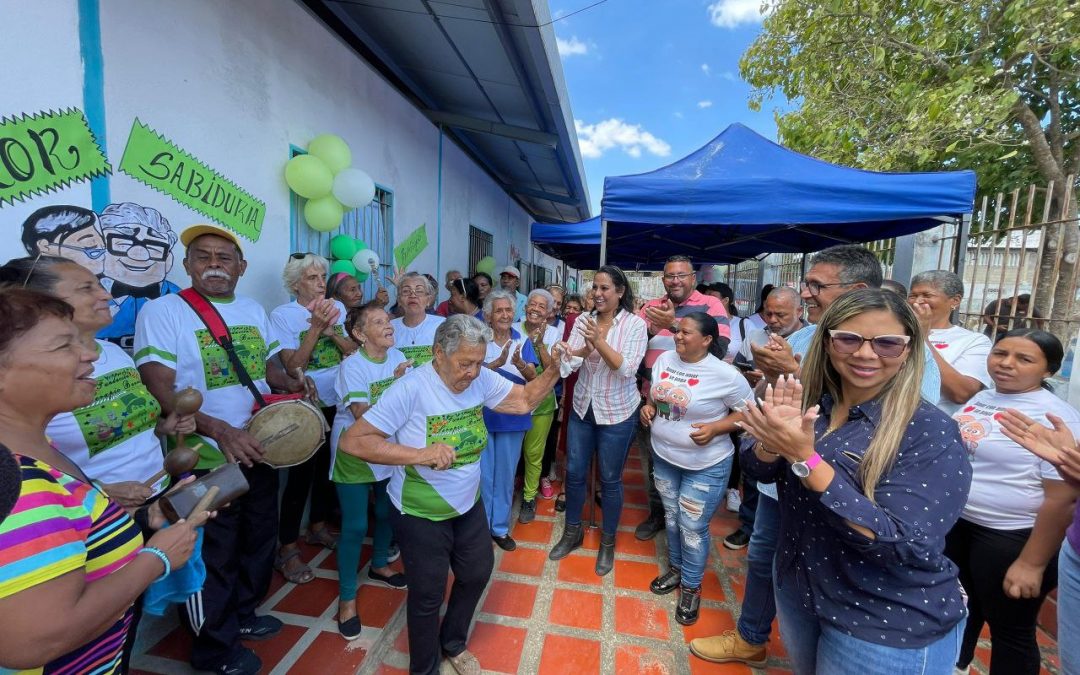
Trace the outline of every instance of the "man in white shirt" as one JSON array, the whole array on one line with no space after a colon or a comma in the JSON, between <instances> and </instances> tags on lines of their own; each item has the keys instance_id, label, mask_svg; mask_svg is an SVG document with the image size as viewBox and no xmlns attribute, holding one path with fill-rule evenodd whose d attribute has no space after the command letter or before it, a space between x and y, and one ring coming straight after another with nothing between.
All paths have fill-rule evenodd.
<instances>
[{"instance_id":1,"label":"man in white shirt","mask_svg":"<svg viewBox=\"0 0 1080 675\"><path fill-rule=\"evenodd\" d=\"M515 294L516 301L513 322L519 322L524 319L525 309L527 302L527 296L519 292L521 273L515 266L505 266L500 273L500 285L503 289Z\"/></svg>"},{"instance_id":2,"label":"man in white shirt","mask_svg":"<svg viewBox=\"0 0 1080 675\"><path fill-rule=\"evenodd\" d=\"M202 552L208 575L202 591L187 601L187 618L195 634L190 663L197 669L237 675L258 673L262 663L253 651L241 645L241 639L266 639L279 632L283 624L271 615L255 616L255 610L269 587L277 538L278 476L276 470L260 461L264 453L258 440L244 430L255 404L254 394L243 384L225 350L216 343L200 317L179 295L167 295L147 303L138 316L135 339L135 360L144 383L161 405L163 415L172 411L175 390L190 386L202 392L205 404L196 415L197 433L187 441L200 452L195 472L198 476L227 462L239 463L251 488L206 524ZM209 225L196 225L182 232L180 239L187 249L183 263L193 289L210 301L224 320L240 360L256 388L264 395L274 389L298 392L304 383L289 377L280 363L278 342L272 342L269 320L264 309L252 299L234 294L235 286L247 267L238 239L231 232Z\"/></svg>"}]
</instances>

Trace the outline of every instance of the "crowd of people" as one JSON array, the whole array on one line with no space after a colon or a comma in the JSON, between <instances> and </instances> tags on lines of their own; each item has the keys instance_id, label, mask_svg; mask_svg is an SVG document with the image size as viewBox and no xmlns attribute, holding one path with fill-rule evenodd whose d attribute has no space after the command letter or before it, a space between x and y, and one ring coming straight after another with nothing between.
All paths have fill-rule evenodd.
<instances>
[{"instance_id":1,"label":"crowd of people","mask_svg":"<svg viewBox=\"0 0 1080 675\"><path fill-rule=\"evenodd\" d=\"M364 607L357 604L361 543L373 541L366 581L405 590L411 673L438 673L444 658L457 673L480 673L467 634L494 563L494 547L514 551L513 523L534 520L537 499L555 499L564 524L547 557L559 561L584 543L584 506L595 497L602 513L595 574L611 573L623 503L623 471L635 437L647 457L649 511L634 533L642 541L665 531L667 563L648 588L658 596L679 591L674 619L687 626L699 620L702 580L713 548L709 523L723 503L739 511L740 526L721 541L728 549L748 548L745 590L736 628L689 643L695 658L765 667L774 617L796 674L967 673L983 626L991 628L991 675L1039 673L1036 625L1042 600L1059 584L1060 655L1064 673L1080 672L1080 449L1080 415L1045 384L1060 367L1065 351L1019 297L986 308L981 334L953 323L966 290L959 276L941 269L917 274L908 289L882 278L880 261L865 248L843 244L812 255L799 287L766 288L753 315L739 318L730 286L698 283L692 259L672 256L663 269L664 296L642 302L619 267L603 265L580 297L556 285L522 292L520 270L505 266L498 275L446 273L447 300L438 304L435 278L405 270L394 275L395 304L384 287L368 301L354 276L329 273L328 260L312 252L289 255L281 275L291 301L270 311L234 291L248 264L239 240L227 230L198 224L180 234L190 289L149 301L138 315L133 354L95 336L111 322L110 295L91 272L62 258L17 258L0 267L0 465L0 614L21 619L0 623L0 668L41 672L126 672L143 607L183 569L202 565L206 579L179 596L195 668L230 674L257 673L262 663L244 641L273 638L283 627L278 618L256 614L275 569L294 584L315 578L300 554L299 539L338 552L338 632L348 641L362 635ZM254 414L280 400L307 401L326 432L310 457L284 470L267 463L263 444L248 429ZM162 499L231 463L239 467L248 489L225 505L168 523ZM164 449L186 444L199 456L186 477L159 477ZM200 391L203 403L195 413L178 404L177 390ZM211 313L226 326L218 336Z\"/></svg>"}]
</instances>

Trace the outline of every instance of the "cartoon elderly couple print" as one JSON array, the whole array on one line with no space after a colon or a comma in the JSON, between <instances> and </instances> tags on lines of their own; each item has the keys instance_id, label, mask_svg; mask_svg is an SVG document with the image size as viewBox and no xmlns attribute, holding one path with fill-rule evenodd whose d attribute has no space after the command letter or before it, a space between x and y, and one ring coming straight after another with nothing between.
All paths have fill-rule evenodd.
<instances>
[{"instance_id":1,"label":"cartoon elderly couple print","mask_svg":"<svg viewBox=\"0 0 1080 675\"><path fill-rule=\"evenodd\" d=\"M686 414L692 396L688 387L668 379L669 373L663 372L661 376L661 380L653 384L651 391L651 397L656 408L658 416L673 422L681 421ZM685 383L689 385L696 384L696 380L691 380Z\"/></svg>"},{"instance_id":2,"label":"cartoon elderly couple print","mask_svg":"<svg viewBox=\"0 0 1080 675\"><path fill-rule=\"evenodd\" d=\"M107 205L100 214L75 205L56 205L40 208L28 217L22 227L22 243L29 256L46 255L66 258L88 269L100 278L103 285L112 295L113 324L101 331L97 337L112 341L130 350L138 311L149 300L178 291L179 287L165 279L173 264L172 249L178 238L166 219L155 209L128 202Z\"/></svg>"}]
</instances>

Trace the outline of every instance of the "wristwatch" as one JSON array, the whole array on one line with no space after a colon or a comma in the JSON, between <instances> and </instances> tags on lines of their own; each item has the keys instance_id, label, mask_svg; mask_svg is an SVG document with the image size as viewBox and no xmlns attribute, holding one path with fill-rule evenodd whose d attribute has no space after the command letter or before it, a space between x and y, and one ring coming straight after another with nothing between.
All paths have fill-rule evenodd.
<instances>
[{"instance_id":1,"label":"wristwatch","mask_svg":"<svg viewBox=\"0 0 1080 675\"><path fill-rule=\"evenodd\" d=\"M811 471L823 461L822 457L815 451L810 457L803 461L796 462L791 464L791 470L798 478L803 479L809 477Z\"/></svg>"}]
</instances>

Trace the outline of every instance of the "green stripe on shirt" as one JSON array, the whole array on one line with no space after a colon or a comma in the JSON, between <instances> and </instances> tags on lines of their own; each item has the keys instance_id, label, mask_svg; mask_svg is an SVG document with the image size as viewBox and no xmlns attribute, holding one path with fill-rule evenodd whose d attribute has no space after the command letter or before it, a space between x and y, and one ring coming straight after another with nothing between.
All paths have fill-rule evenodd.
<instances>
[{"instance_id":1,"label":"green stripe on shirt","mask_svg":"<svg viewBox=\"0 0 1080 675\"><path fill-rule=\"evenodd\" d=\"M176 363L177 359L176 355L161 349L156 348L152 346L147 346L135 353L134 360L137 362L150 355L156 355L171 362Z\"/></svg>"}]
</instances>

